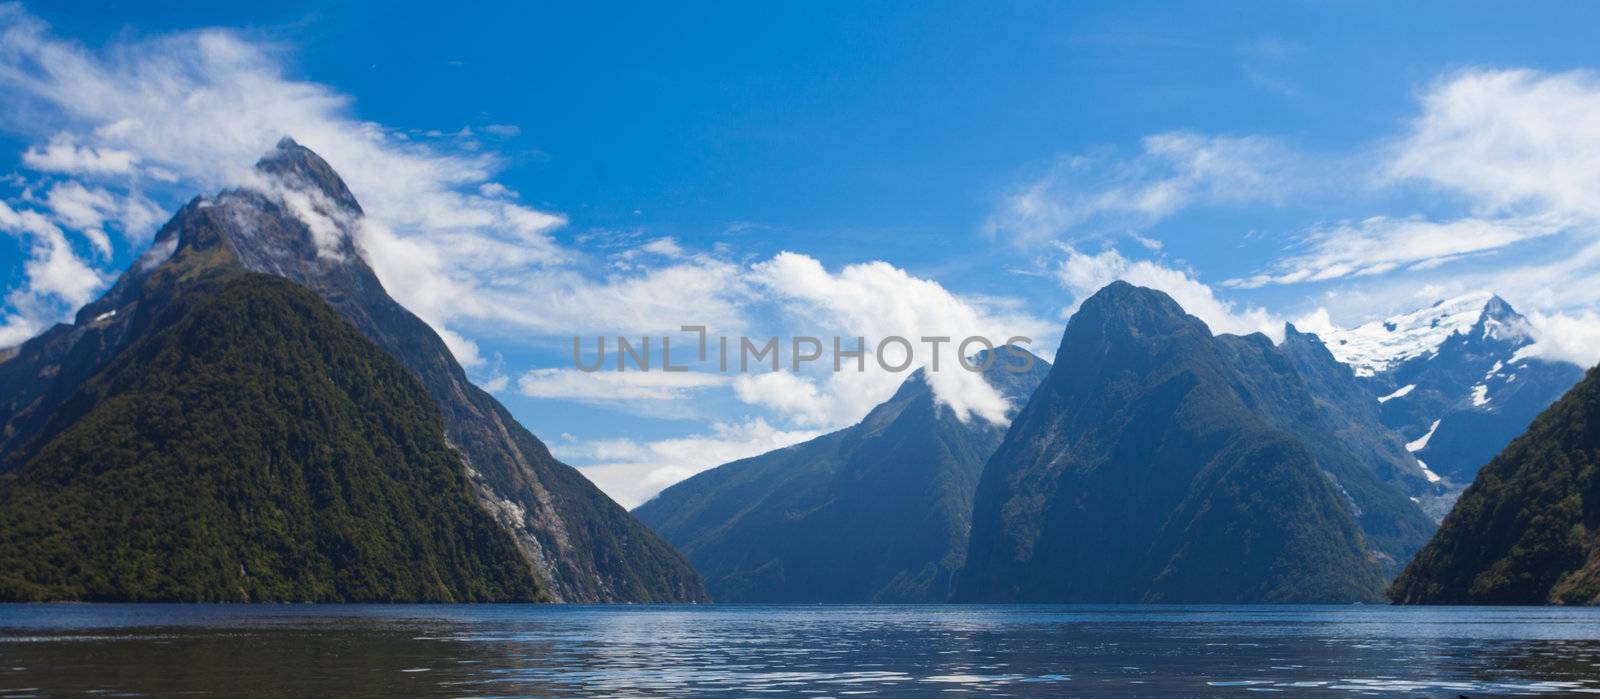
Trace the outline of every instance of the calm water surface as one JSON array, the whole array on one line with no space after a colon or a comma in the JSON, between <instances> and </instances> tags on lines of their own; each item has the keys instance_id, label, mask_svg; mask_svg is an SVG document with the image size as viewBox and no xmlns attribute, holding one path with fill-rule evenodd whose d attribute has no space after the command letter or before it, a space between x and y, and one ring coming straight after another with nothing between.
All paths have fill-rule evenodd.
<instances>
[{"instance_id":1,"label":"calm water surface","mask_svg":"<svg viewBox=\"0 0 1600 699\"><path fill-rule=\"evenodd\" d=\"M1600 610L1539 608L1231 607L702 606L698 607L362 606L0 605L0 697L70 694L268 696L916 696L976 693L992 696L1186 696L1223 694L1483 696L1600 693Z\"/></svg>"}]
</instances>

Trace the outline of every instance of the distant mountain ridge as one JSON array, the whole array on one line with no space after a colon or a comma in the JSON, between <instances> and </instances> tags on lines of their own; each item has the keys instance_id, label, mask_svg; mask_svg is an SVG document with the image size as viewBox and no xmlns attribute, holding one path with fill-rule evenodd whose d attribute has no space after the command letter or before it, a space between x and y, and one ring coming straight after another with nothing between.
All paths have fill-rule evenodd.
<instances>
[{"instance_id":1,"label":"distant mountain ridge","mask_svg":"<svg viewBox=\"0 0 1600 699\"><path fill-rule=\"evenodd\" d=\"M1536 342L1531 324L1498 295L1477 293L1438 302L1432 306L1347 330L1334 330L1322 338L1334 356L1352 367L1362 385L1376 397L1383 423L1401 434L1443 492L1450 495L1433 503L1435 516L1442 516L1455 494L1474 478L1476 472L1528 426L1532 419L1580 380L1584 370L1570 363L1541 359L1526 352Z\"/></svg>"},{"instance_id":2,"label":"distant mountain ridge","mask_svg":"<svg viewBox=\"0 0 1600 699\"><path fill-rule=\"evenodd\" d=\"M986 465L976 494L967 564L958 579L957 600L981 602L1320 602L1381 600L1387 571L1397 570L1425 540L1434 525L1401 488L1423 476L1388 432L1377 429L1370 398L1354 389L1353 378L1319 345L1294 330L1281 348L1263 336L1216 336L1163 293L1115 282L1088 298L1069 321L1050 373L1015 419L1001 446Z\"/></svg>"},{"instance_id":3,"label":"distant mountain ridge","mask_svg":"<svg viewBox=\"0 0 1600 699\"><path fill-rule=\"evenodd\" d=\"M943 602L949 597L953 577L965 561L973 496L982 466L1004 436L1004 429L975 416L965 423L937 401L922 369L912 374L889 400L873 409L860 423L804 443L719 466L675 484L635 510L635 514L684 551L703 574L713 599L727 602ZM1022 405L1048 369L1048 363L1029 354L1033 366L1024 372L1021 348L1006 347L977 356L977 365L990 364L984 378L1016 406Z\"/></svg>"},{"instance_id":4,"label":"distant mountain ridge","mask_svg":"<svg viewBox=\"0 0 1600 699\"><path fill-rule=\"evenodd\" d=\"M151 247L103 297L80 310L74 325L59 325L18 348L0 368L0 470L16 469L41 446L40 434L64 401L129 344L149 331L152 320L183 288L221 268L280 276L313 291L372 342L400 361L423 386L443 418L446 439L459 456L479 503L510 534L521 557L551 599L576 602L694 601L706 599L700 579L683 556L608 498L576 470L555 460L543 443L519 425L495 399L471 384L436 332L389 297L356 248L352 229L364 213L338 175L318 155L286 138L257 165L266 190L236 189L190 201L158 232Z\"/></svg>"}]
</instances>

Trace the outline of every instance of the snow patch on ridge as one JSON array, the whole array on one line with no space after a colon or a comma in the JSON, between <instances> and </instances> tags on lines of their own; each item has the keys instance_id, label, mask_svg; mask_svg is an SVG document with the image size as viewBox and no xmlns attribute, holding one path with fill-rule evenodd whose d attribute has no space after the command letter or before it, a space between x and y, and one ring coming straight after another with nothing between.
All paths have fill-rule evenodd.
<instances>
[{"instance_id":1,"label":"snow patch on ridge","mask_svg":"<svg viewBox=\"0 0 1600 699\"><path fill-rule=\"evenodd\" d=\"M1443 478L1431 470L1423 460L1417 459L1417 463L1424 475L1430 483L1439 483ZM1417 498L1412 498L1413 500L1417 500Z\"/></svg>"},{"instance_id":2,"label":"snow patch on ridge","mask_svg":"<svg viewBox=\"0 0 1600 699\"><path fill-rule=\"evenodd\" d=\"M1391 400L1403 397L1411 393L1416 388L1416 384L1409 384L1387 395L1378 398L1377 400L1380 404L1385 403Z\"/></svg>"},{"instance_id":3,"label":"snow patch on ridge","mask_svg":"<svg viewBox=\"0 0 1600 699\"><path fill-rule=\"evenodd\" d=\"M1439 419L1434 421L1426 434L1419 438L1408 443L1406 447L1409 451L1414 453L1425 449L1428 443L1437 430L1443 419Z\"/></svg>"}]
</instances>

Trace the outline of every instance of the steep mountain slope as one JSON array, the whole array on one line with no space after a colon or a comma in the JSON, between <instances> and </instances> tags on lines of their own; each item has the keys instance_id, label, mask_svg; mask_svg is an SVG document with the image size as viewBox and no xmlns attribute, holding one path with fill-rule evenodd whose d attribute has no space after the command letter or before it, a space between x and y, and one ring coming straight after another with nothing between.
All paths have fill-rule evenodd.
<instances>
[{"instance_id":1,"label":"steep mountain slope","mask_svg":"<svg viewBox=\"0 0 1600 699\"><path fill-rule=\"evenodd\" d=\"M396 361L344 322L319 297L285 280L240 271L189 284L169 301L146 333L80 387L56 413L47 431L55 435L0 481L0 600L200 601L482 601L539 599L539 588L511 539L478 504L457 456L446 443L440 415L419 383Z\"/></svg>"},{"instance_id":2,"label":"steep mountain slope","mask_svg":"<svg viewBox=\"0 0 1600 699\"><path fill-rule=\"evenodd\" d=\"M635 514L687 553L706 579L711 596L720 601L807 602L940 602L948 598L952 576L965 560L973 494L982 465L999 443L1005 430L975 417L965 424L937 403L921 369L904 382L894 396L855 426L794 446L717 467L676 484L635 510ZM978 365L989 363L985 378L1017 406L1024 402L1048 369L1047 363L1034 357L1030 371L1016 372L1025 364L1019 348L1004 348L977 356Z\"/></svg>"},{"instance_id":3,"label":"steep mountain slope","mask_svg":"<svg viewBox=\"0 0 1600 699\"><path fill-rule=\"evenodd\" d=\"M1295 365L1316 359L1276 348L1264 337L1216 336L1164 294L1117 281L1087 300L1069 322L1051 372L1014 421L1004 441L984 469L977 491L967 566L959 577L957 598L966 601L1118 602L1154 601L1233 602L1349 601L1382 599L1385 560L1405 560L1432 524L1382 474L1404 480L1406 467L1380 441L1352 450L1345 441L1370 442L1370 427L1349 412L1321 404Z\"/></svg>"},{"instance_id":4,"label":"steep mountain slope","mask_svg":"<svg viewBox=\"0 0 1600 699\"><path fill-rule=\"evenodd\" d=\"M1465 490L1431 542L1421 552L1391 588L1391 599L1407 604L1600 604L1600 372L1598 368L1535 420L1529 429L1480 471L1472 485Z\"/></svg>"},{"instance_id":5,"label":"steep mountain slope","mask_svg":"<svg viewBox=\"0 0 1600 699\"><path fill-rule=\"evenodd\" d=\"M1528 356L1525 350L1535 342L1529 322L1500 297L1481 292L1439 302L1430 307L1345 331L1333 331L1323 338L1333 355L1354 369L1362 385L1379 401L1382 422L1403 435L1409 447L1429 470L1430 476L1448 496L1431 502L1441 517L1460 488L1471 481L1478 469L1526 429L1531 420L1581 378L1583 369L1571 364Z\"/></svg>"},{"instance_id":6,"label":"steep mountain slope","mask_svg":"<svg viewBox=\"0 0 1600 699\"><path fill-rule=\"evenodd\" d=\"M260 190L239 189L193 200L159 231L149 253L133 265L103 297L81 309L73 326L59 326L20 347L0 368L0 468L14 468L38 448L40 431L60 403L131 340L144 332L171 292L163 280L187 278L196 269L237 268L286 278L316 292L361 333L399 360L419 380L443 416L448 442L461 454L480 501L512 535L520 553L553 600L577 602L642 601L689 601L705 599L702 584L687 559L602 493L574 469L558 461L491 396L470 383L438 334L389 297L356 246L352 233L364 214L337 174L315 154L287 139L257 165L263 180Z\"/></svg>"},{"instance_id":7,"label":"steep mountain slope","mask_svg":"<svg viewBox=\"0 0 1600 699\"><path fill-rule=\"evenodd\" d=\"M1371 397L1356 384L1352 372L1333 358L1317 338L1288 325L1283 343L1275 347L1262 334L1243 337L1222 335L1215 338L1231 366L1237 369L1241 399L1265 422L1293 436L1310 451L1319 468L1348 503L1370 547L1388 578L1398 573L1435 530L1437 524L1419 507L1422 497L1436 494L1421 467L1393 432L1381 424Z\"/></svg>"}]
</instances>

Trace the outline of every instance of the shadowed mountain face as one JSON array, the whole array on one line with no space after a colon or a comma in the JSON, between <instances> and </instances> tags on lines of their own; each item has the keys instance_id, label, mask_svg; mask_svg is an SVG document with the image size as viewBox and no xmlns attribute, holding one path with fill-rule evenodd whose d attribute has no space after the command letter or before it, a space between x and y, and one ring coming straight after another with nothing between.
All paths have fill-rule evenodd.
<instances>
[{"instance_id":1,"label":"shadowed mountain face","mask_svg":"<svg viewBox=\"0 0 1600 699\"><path fill-rule=\"evenodd\" d=\"M272 191L232 190L190 202L158 233L150 251L132 266L105 296L81 310L73 326L58 326L20 347L0 368L0 460L13 469L38 449L40 433L59 405L129 342L147 331L176 289L211 270L226 268L280 276L314 291L358 331L401 362L421 384L442 415L446 439L460 455L480 504L510 533L520 553L545 591L561 602L704 600L702 583L686 559L570 467L559 462L493 398L470 383L438 334L390 298L355 246L352 231L363 215L357 202L334 171L312 152L287 139L257 166Z\"/></svg>"},{"instance_id":2,"label":"shadowed mountain face","mask_svg":"<svg viewBox=\"0 0 1600 699\"><path fill-rule=\"evenodd\" d=\"M720 601L804 602L939 602L948 599L953 576L965 560L972 500L981 466L1003 438L1004 429L974 416L964 423L938 402L921 369L905 381L893 397L855 426L794 446L717 467L676 484L634 512L689 555L705 578L712 597ZM1022 404L1048 370L1048 363L1010 347L978 355L977 365L989 364L984 377L1016 406Z\"/></svg>"},{"instance_id":3,"label":"shadowed mountain face","mask_svg":"<svg viewBox=\"0 0 1600 699\"><path fill-rule=\"evenodd\" d=\"M1283 342L1274 348L1258 335L1247 338L1221 336L1216 339L1236 347L1249 347L1253 351L1235 355L1232 363L1254 388L1248 399L1268 422L1298 438L1312 454L1323 473L1343 495L1387 578L1395 576L1434 532L1438 520L1428 516L1421 505L1441 492L1395 433L1382 423L1371 396L1359 386L1350 368L1338 362L1314 335L1298 332L1294 325L1287 325Z\"/></svg>"},{"instance_id":4,"label":"shadowed mountain face","mask_svg":"<svg viewBox=\"0 0 1600 699\"><path fill-rule=\"evenodd\" d=\"M235 271L184 284L142 335L76 391L56 412L46 431L53 436L0 484L0 600L193 601L526 601L543 597L510 538L479 505L457 457L445 441L440 415L421 386L400 364L344 322L317 296L282 279Z\"/></svg>"},{"instance_id":5,"label":"shadowed mountain face","mask_svg":"<svg viewBox=\"0 0 1600 699\"><path fill-rule=\"evenodd\" d=\"M1536 419L1529 429L1478 472L1475 481L1465 490L1433 538L1390 589L1391 599L1406 604L1600 604L1600 372L1598 368Z\"/></svg>"},{"instance_id":6,"label":"shadowed mountain face","mask_svg":"<svg viewBox=\"0 0 1600 699\"><path fill-rule=\"evenodd\" d=\"M1323 373L1330 358L1309 352L1294 335L1280 348L1262 336L1216 336L1164 294L1118 282L1087 299L1069 323L1053 367L983 471L976 497L967 565L958 581L957 599L966 601L1093 602L1260 602L1369 601L1381 599L1386 567L1397 567L1421 544L1433 524L1395 483L1420 477L1416 468L1397 454L1391 436L1371 429L1374 418L1317 386L1347 381L1339 372Z\"/></svg>"}]
</instances>

